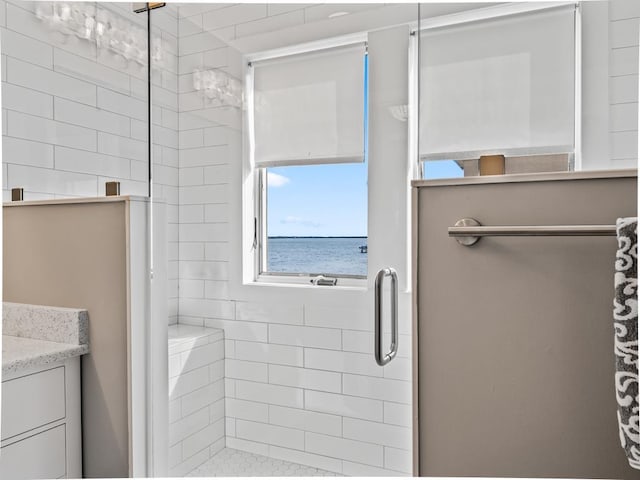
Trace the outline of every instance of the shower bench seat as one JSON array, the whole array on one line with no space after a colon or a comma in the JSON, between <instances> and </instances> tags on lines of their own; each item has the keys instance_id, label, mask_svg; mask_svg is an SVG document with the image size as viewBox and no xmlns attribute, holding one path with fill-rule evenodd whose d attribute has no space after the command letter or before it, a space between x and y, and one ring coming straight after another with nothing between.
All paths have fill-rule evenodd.
<instances>
[{"instance_id":1,"label":"shower bench seat","mask_svg":"<svg viewBox=\"0 0 640 480\"><path fill-rule=\"evenodd\" d=\"M169 476L183 476L211 458L225 447L224 372L224 333L222 329L183 325L171 325L168 332L169 388Z\"/></svg>"}]
</instances>

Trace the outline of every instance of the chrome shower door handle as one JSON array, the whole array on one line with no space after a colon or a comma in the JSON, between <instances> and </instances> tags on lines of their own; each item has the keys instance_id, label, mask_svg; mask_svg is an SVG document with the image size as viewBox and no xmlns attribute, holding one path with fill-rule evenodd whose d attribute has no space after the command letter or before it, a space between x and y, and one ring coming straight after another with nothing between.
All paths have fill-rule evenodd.
<instances>
[{"instance_id":1,"label":"chrome shower door handle","mask_svg":"<svg viewBox=\"0 0 640 480\"><path fill-rule=\"evenodd\" d=\"M375 296L374 301L374 327L375 331L374 340L374 349L376 362L379 366L383 366L389 363L396 356L398 348L398 312L397 299L398 293L397 272L392 268L384 268L379 271L375 277L374 292ZM382 334L382 298L384 279L387 276L391 278L391 299L391 343L389 351L383 355Z\"/></svg>"}]
</instances>

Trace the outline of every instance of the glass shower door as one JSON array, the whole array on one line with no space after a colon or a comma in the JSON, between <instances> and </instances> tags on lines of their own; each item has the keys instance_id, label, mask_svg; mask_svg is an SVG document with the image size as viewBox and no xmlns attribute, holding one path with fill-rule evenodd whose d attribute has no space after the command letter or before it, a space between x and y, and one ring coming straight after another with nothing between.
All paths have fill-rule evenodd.
<instances>
[{"instance_id":1,"label":"glass shower door","mask_svg":"<svg viewBox=\"0 0 640 480\"><path fill-rule=\"evenodd\" d=\"M168 56L177 66L153 68L152 129L163 134L153 137L154 148L162 157L154 159L154 200L162 190L168 214L170 329L169 349L169 475L278 475L296 471L300 475L406 475L411 473L411 381L408 207L411 161L407 150L409 105L409 44L418 16L417 5L294 5L266 4L178 4L176 19L163 7L151 11L151 33L175 42ZM352 186L362 192L358 205L362 216L343 223L363 225L366 237L333 242L344 247L342 262L357 260L367 265L353 278L339 278L336 286L315 285L294 275L260 285L259 251L278 235L318 237L322 226L333 236L336 218L355 210L348 199L336 203L333 185L348 193ZM374 357L374 274L389 265L398 270L398 354L390 364L380 368ZM307 74L349 47L358 47L350 77L362 76L363 54L369 59L365 105L349 110L335 100L347 87L324 70L320 76ZM294 192L306 193L319 184L329 186L313 198L315 207ZM177 164L166 163L163 155L175 153L169 142L177 132ZM287 246L322 241L307 238L281 241L285 258ZM319 273L328 273L317 250L309 249ZM299 114L300 122L287 128L285 110ZM284 207L306 209L307 216L275 208L278 198ZM362 82L349 82L353 92L362 92ZM276 170L266 157L274 155L281 161ZM176 116L168 100L177 101L177 124L171 122ZM268 189L259 208L252 203ZM321 170L340 173L313 178ZM356 149L343 139L360 139ZM309 166L308 156L325 165ZM291 272L291 261L277 272ZM318 96L304 96L305 91L321 92ZM215 349L224 343L224 354ZM358 133L342 137L346 130ZM184 382L197 378L190 387Z\"/></svg>"},{"instance_id":2,"label":"glass shower door","mask_svg":"<svg viewBox=\"0 0 640 480\"><path fill-rule=\"evenodd\" d=\"M3 198L26 201L3 212L12 212L14 218L22 218L34 211L62 212L45 234L32 234L42 227L42 222L23 223L28 239L38 238L44 247L32 249L40 254L34 273L56 272L48 287L38 293L32 284L22 302L85 308L89 310L90 353L82 358L83 472L85 476L112 477L146 474L150 469L146 455L147 421L145 403L147 398L146 371L153 358L144 339L150 323L150 281L149 178L149 129L147 19L134 13L130 4L85 2L26 2L10 0L0 2L0 23L2 39ZM69 264L82 263L78 271ZM72 260L61 265L63 256ZM13 255L5 250L5 259Z\"/></svg>"},{"instance_id":3,"label":"glass shower door","mask_svg":"<svg viewBox=\"0 0 640 480\"><path fill-rule=\"evenodd\" d=\"M168 312L163 324L168 325L169 389L164 394L169 401L168 436L164 441L169 453L166 460L168 476L185 476L225 448L225 385L224 357L232 354L230 350L225 351L222 329L205 327L205 317L231 319L233 315L226 279L228 260L229 203L231 168L241 151L242 109L242 66L240 54L228 45L229 34L209 27L207 23L223 4L167 4L150 11L152 41L151 96L152 113L153 201L154 209L162 208L166 212L164 226L154 226L154 250L166 250L166 293ZM153 279L163 266L155 264Z\"/></svg>"}]
</instances>

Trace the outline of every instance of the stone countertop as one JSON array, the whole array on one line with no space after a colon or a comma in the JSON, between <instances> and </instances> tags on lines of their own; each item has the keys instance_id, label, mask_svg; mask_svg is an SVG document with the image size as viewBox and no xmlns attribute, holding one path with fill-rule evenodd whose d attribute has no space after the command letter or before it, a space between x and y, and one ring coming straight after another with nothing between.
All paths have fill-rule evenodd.
<instances>
[{"instance_id":1,"label":"stone countertop","mask_svg":"<svg viewBox=\"0 0 640 480\"><path fill-rule=\"evenodd\" d=\"M88 344L89 338L88 312L82 309L78 309L3 302L2 320L3 324L2 334L4 335L71 344Z\"/></svg>"},{"instance_id":2,"label":"stone countertop","mask_svg":"<svg viewBox=\"0 0 640 480\"><path fill-rule=\"evenodd\" d=\"M86 344L70 344L12 336L8 335L2 335L2 371L3 375L16 372L20 370L63 361L69 358L85 354L89 352L89 346Z\"/></svg>"},{"instance_id":3,"label":"stone countertop","mask_svg":"<svg viewBox=\"0 0 640 480\"><path fill-rule=\"evenodd\" d=\"M89 353L89 338L88 311L81 309L76 309L4 302L2 316L3 325L2 334L2 373L7 374L30 368L42 366L63 361L69 358Z\"/></svg>"}]
</instances>

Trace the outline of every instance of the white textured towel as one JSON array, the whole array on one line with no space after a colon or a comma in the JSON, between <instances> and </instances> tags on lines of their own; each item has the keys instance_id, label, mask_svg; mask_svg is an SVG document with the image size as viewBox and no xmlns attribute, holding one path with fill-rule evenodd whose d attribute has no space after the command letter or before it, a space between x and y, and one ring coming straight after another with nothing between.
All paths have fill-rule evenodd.
<instances>
[{"instance_id":1,"label":"white textured towel","mask_svg":"<svg viewBox=\"0 0 640 480\"><path fill-rule=\"evenodd\" d=\"M615 382L618 407L618 418L620 441L632 468L640 469L640 416L638 378L638 323L637 236L637 217L617 219L617 228L618 247L615 264L615 293L613 314L615 334L615 359L616 363Z\"/></svg>"}]
</instances>

